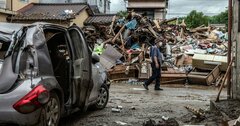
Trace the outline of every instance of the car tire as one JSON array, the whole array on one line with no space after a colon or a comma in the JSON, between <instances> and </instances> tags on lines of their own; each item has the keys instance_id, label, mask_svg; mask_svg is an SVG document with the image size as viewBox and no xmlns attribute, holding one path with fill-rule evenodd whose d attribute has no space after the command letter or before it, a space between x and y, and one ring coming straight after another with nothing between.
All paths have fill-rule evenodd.
<instances>
[{"instance_id":1,"label":"car tire","mask_svg":"<svg viewBox=\"0 0 240 126\"><path fill-rule=\"evenodd\" d=\"M55 93L50 93L50 97L48 103L45 104L42 109L40 119L38 126L58 126L61 114L61 110L60 101L58 97Z\"/></svg>"},{"instance_id":2,"label":"car tire","mask_svg":"<svg viewBox=\"0 0 240 126\"><path fill-rule=\"evenodd\" d=\"M93 108L98 110L103 109L105 108L108 102L109 96L109 89L106 84L103 84L99 90L99 94L97 100L97 101L93 106Z\"/></svg>"}]
</instances>

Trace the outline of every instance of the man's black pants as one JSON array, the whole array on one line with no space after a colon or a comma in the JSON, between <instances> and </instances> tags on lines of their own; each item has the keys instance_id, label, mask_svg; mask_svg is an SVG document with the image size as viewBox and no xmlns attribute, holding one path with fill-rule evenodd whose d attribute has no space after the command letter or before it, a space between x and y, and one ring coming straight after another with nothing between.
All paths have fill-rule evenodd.
<instances>
[{"instance_id":1,"label":"man's black pants","mask_svg":"<svg viewBox=\"0 0 240 126\"><path fill-rule=\"evenodd\" d=\"M156 89L160 88L160 84L161 70L160 65L159 68L156 68L156 67L155 63L151 63L152 71L152 76L145 82L145 86L146 84L147 86L151 84L154 80L156 80L155 89Z\"/></svg>"}]
</instances>

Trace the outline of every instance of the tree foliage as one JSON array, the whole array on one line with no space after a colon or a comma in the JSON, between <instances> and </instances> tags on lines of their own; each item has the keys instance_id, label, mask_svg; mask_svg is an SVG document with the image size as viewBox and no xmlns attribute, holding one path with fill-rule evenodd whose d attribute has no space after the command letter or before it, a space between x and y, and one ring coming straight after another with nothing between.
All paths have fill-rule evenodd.
<instances>
[{"instance_id":1,"label":"tree foliage","mask_svg":"<svg viewBox=\"0 0 240 126\"><path fill-rule=\"evenodd\" d=\"M195 10L194 10L190 12L185 19L185 21L188 27L191 28L195 28L201 25L206 25L207 27L208 23L208 17L203 14L202 12L198 12Z\"/></svg>"},{"instance_id":2,"label":"tree foliage","mask_svg":"<svg viewBox=\"0 0 240 126\"><path fill-rule=\"evenodd\" d=\"M119 11L117 14L117 16L122 17L127 17L128 13L128 11Z\"/></svg>"},{"instance_id":3,"label":"tree foliage","mask_svg":"<svg viewBox=\"0 0 240 126\"><path fill-rule=\"evenodd\" d=\"M225 11L220 13L220 14L210 17L209 18L209 22L212 24L225 24L227 27L228 23L228 10Z\"/></svg>"},{"instance_id":4,"label":"tree foliage","mask_svg":"<svg viewBox=\"0 0 240 126\"><path fill-rule=\"evenodd\" d=\"M195 10L191 11L187 16L187 17L184 18L187 25L187 27L191 28L195 28L202 25L208 26L208 23L213 24L226 24L227 27L228 23L228 10L224 10L226 11L220 13L220 14L213 16L207 16L202 13L203 12L198 12Z\"/></svg>"}]
</instances>

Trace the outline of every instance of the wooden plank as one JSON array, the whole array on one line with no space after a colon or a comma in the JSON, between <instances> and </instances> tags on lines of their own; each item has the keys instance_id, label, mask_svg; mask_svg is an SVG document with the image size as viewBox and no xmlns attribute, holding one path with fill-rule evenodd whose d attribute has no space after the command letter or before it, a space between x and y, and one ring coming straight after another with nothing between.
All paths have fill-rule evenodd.
<instances>
[{"instance_id":1,"label":"wooden plank","mask_svg":"<svg viewBox=\"0 0 240 126\"><path fill-rule=\"evenodd\" d=\"M222 90L224 86L224 84L227 78L230 73L233 61L233 59L232 59L228 66L227 70L224 76L223 80L221 84L221 86L218 93L216 100L217 103L219 100L220 95Z\"/></svg>"},{"instance_id":2,"label":"wooden plank","mask_svg":"<svg viewBox=\"0 0 240 126\"><path fill-rule=\"evenodd\" d=\"M206 76L210 73L204 72L191 72L188 74L195 75L199 75Z\"/></svg>"},{"instance_id":3,"label":"wooden plank","mask_svg":"<svg viewBox=\"0 0 240 126\"><path fill-rule=\"evenodd\" d=\"M154 23L159 30L161 28L157 20L153 20Z\"/></svg>"},{"instance_id":4,"label":"wooden plank","mask_svg":"<svg viewBox=\"0 0 240 126\"><path fill-rule=\"evenodd\" d=\"M175 74L162 74L161 77L164 78L183 78L184 76L184 78L188 76L185 74L180 74L182 73L178 74L177 73Z\"/></svg>"},{"instance_id":5,"label":"wooden plank","mask_svg":"<svg viewBox=\"0 0 240 126\"><path fill-rule=\"evenodd\" d=\"M174 79L167 81L163 81L162 79L161 84L167 84L171 83L180 84L181 82L184 83L186 82L186 78L182 79Z\"/></svg>"},{"instance_id":6,"label":"wooden plank","mask_svg":"<svg viewBox=\"0 0 240 126\"><path fill-rule=\"evenodd\" d=\"M112 18L112 22L111 22L109 34L111 34L112 33L115 37L115 34L113 30L113 26L116 19L116 15Z\"/></svg>"},{"instance_id":7,"label":"wooden plank","mask_svg":"<svg viewBox=\"0 0 240 126\"><path fill-rule=\"evenodd\" d=\"M208 85L211 85L215 80L216 82L216 80L220 73L220 67L219 69L220 65L219 65L215 67L210 73L207 79L208 81Z\"/></svg>"},{"instance_id":8,"label":"wooden plank","mask_svg":"<svg viewBox=\"0 0 240 126\"><path fill-rule=\"evenodd\" d=\"M122 27L118 33L116 34L112 40L112 43L115 43L116 40L124 30L125 29L125 25L123 26Z\"/></svg>"},{"instance_id":9,"label":"wooden plank","mask_svg":"<svg viewBox=\"0 0 240 126\"><path fill-rule=\"evenodd\" d=\"M153 34L155 38L157 38L157 34L156 33L153 29L152 26L151 27L149 24L148 29L152 34L152 36Z\"/></svg>"},{"instance_id":10,"label":"wooden plank","mask_svg":"<svg viewBox=\"0 0 240 126\"><path fill-rule=\"evenodd\" d=\"M224 74L221 74L219 79L217 81L215 85L215 86L219 86L219 85L222 80L224 76Z\"/></svg>"}]
</instances>

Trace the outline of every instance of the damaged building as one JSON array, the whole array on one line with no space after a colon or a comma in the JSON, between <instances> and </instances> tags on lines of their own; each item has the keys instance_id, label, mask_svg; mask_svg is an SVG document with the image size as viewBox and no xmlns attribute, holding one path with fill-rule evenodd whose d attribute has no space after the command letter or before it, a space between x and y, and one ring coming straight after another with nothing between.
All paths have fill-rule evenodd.
<instances>
[{"instance_id":1,"label":"damaged building","mask_svg":"<svg viewBox=\"0 0 240 126\"><path fill-rule=\"evenodd\" d=\"M69 3L31 3L17 11L20 13L12 17L9 17L8 20L9 22L20 23L31 23L40 21L54 23L63 25L68 26L74 23L82 27L84 22L88 17L93 15L93 13L88 4L84 3L73 3L75 4Z\"/></svg>"},{"instance_id":2,"label":"damaged building","mask_svg":"<svg viewBox=\"0 0 240 126\"><path fill-rule=\"evenodd\" d=\"M152 19L157 19L162 20L166 18L167 11L168 5L168 1L170 0L149 0L145 1L141 0L127 0L128 4L127 9L129 10L133 10L138 13L145 13L146 16Z\"/></svg>"}]
</instances>

